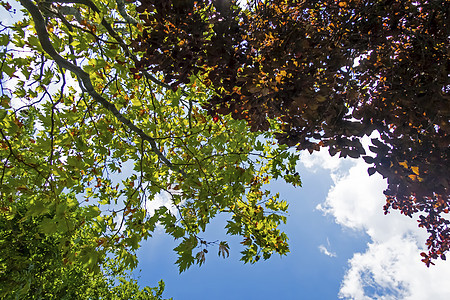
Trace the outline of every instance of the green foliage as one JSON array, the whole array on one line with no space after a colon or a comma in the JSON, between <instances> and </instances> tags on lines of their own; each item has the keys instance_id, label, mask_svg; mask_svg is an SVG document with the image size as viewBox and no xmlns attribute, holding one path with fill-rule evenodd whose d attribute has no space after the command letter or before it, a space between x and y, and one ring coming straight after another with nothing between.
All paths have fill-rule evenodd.
<instances>
[{"instance_id":1,"label":"green foliage","mask_svg":"<svg viewBox=\"0 0 450 300\"><path fill-rule=\"evenodd\" d=\"M49 210L43 214L36 214L35 208L27 206L26 202L16 203L14 212L1 212L0 217L0 280L2 284L0 288L0 298L5 299L160 299L165 286L160 282L159 288L151 288L147 287L140 289L136 281L130 278L120 261L105 257L103 252L89 247L81 237L86 229L84 225L73 227L69 230L57 230L58 225L51 226L48 220L58 214L57 209ZM76 205L65 211L72 216L69 220L75 222L81 220L87 209ZM74 260L69 257L73 254L83 256L78 260ZM95 260L95 265L90 261Z\"/></svg>"},{"instance_id":2,"label":"green foliage","mask_svg":"<svg viewBox=\"0 0 450 300\"><path fill-rule=\"evenodd\" d=\"M208 115L202 107L216 92L205 84L204 74L192 74L175 90L165 84L163 74L143 71L130 73L137 59L128 46L143 27L134 20L133 4L125 3L125 10L119 9L119 1L34 2L30 0L21 0L23 19L8 27L1 25L0 166L1 258L2 296L9 297L72 299L161 299L163 283L157 289L139 288L136 282L125 275L137 265L136 250L159 226L181 243L176 248L180 273L193 264L204 264L208 246L217 247L219 256L228 257L231 250L226 241L210 242L201 237L213 218L222 213L229 215L233 227L227 226L228 233L243 236L243 261L252 262L275 253L283 255L288 252L287 237L277 227L285 221L287 205L263 187L273 179L282 179L295 185L302 183L294 168L299 157L284 146L278 146L270 136L251 132L244 121ZM165 206L155 207L157 200L165 200ZM3 5L13 16L13 8Z\"/></svg>"}]
</instances>

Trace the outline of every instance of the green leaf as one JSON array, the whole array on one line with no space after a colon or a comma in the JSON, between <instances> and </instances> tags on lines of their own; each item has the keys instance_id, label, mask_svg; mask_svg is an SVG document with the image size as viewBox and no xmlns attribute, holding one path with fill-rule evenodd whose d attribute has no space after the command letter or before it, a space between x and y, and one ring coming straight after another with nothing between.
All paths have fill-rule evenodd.
<instances>
[{"instance_id":1,"label":"green leaf","mask_svg":"<svg viewBox=\"0 0 450 300\"><path fill-rule=\"evenodd\" d=\"M51 219L47 217L46 217L44 218L43 218L40 224L40 229L42 233L49 235L56 233L57 229L57 225L58 225L55 219Z\"/></svg>"},{"instance_id":2,"label":"green leaf","mask_svg":"<svg viewBox=\"0 0 450 300\"><path fill-rule=\"evenodd\" d=\"M178 254L178 258L176 262L179 268L180 273L184 271L189 267L195 262L195 260L192 254L193 249L196 248L198 242L197 239L193 236L188 237L190 238L184 238L182 242L175 248L174 249Z\"/></svg>"},{"instance_id":3,"label":"green leaf","mask_svg":"<svg viewBox=\"0 0 450 300\"><path fill-rule=\"evenodd\" d=\"M27 40L28 45L33 49L34 49L41 53L43 52L42 47L37 36L34 35L30 35Z\"/></svg>"},{"instance_id":4,"label":"green leaf","mask_svg":"<svg viewBox=\"0 0 450 300\"><path fill-rule=\"evenodd\" d=\"M10 36L7 34L0 34L0 46L5 46L9 44L10 40Z\"/></svg>"},{"instance_id":5,"label":"green leaf","mask_svg":"<svg viewBox=\"0 0 450 300\"><path fill-rule=\"evenodd\" d=\"M3 72L9 76L10 78L16 76L13 74L17 71L16 67L8 65L9 64L4 64L1 69L2 71Z\"/></svg>"}]
</instances>

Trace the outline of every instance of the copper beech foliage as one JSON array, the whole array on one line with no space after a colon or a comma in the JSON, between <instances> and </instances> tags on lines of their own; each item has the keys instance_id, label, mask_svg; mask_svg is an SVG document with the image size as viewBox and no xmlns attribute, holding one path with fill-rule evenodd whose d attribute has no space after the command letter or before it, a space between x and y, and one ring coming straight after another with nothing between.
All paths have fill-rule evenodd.
<instances>
[{"instance_id":1,"label":"copper beech foliage","mask_svg":"<svg viewBox=\"0 0 450 300\"><path fill-rule=\"evenodd\" d=\"M450 3L444 0L348 1L250 1L245 9L230 1L199 1L141 0L137 8L144 30L132 43L132 48L142 54L132 70L136 74L145 70L163 73L167 84L174 88L188 82L189 75L206 74L205 84L213 87L216 93L205 107L212 116L230 114L235 119L245 119L253 132L269 130L269 120L274 120L281 126L276 136L280 144L284 144L312 152L326 146L332 155L357 158L362 156L369 165L369 175L377 172L387 179L385 214L391 207L410 217L417 212L419 225L425 228L430 235L427 241L428 253L421 254L426 265L433 264L432 259L444 259L450 245L449 219L449 119L450 115L449 46ZM366 155L360 139L375 132L379 133L370 146L371 155Z\"/></svg>"}]
</instances>

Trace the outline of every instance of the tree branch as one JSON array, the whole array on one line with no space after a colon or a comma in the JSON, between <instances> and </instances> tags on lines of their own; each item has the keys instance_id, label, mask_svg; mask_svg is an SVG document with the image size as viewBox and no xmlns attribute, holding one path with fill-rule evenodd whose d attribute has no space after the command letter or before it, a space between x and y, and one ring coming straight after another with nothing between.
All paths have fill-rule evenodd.
<instances>
[{"instance_id":1,"label":"tree branch","mask_svg":"<svg viewBox=\"0 0 450 300\"><path fill-rule=\"evenodd\" d=\"M117 7L120 14L127 22L134 25L138 23L138 21L132 17L126 12L125 7L125 1L123 0L116 0Z\"/></svg>"},{"instance_id":2,"label":"tree branch","mask_svg":"<svg viewBox=\"0 0 450 300\"><path fill-rule=\"evenodd\" d=\"M89 74L84 71L80 68L62 57L54 48L49 37L44 19L38 7L30 0L20 0L20 2L29 12L35 24L35 28L41 45L45 52L57 63L60 68L66 69L74 73L79 78L88 94L95 100L108 110L122 123L150 144L152 150L159 158L163 162L172 170L182 174L187 175L184 171L174 166L164 155L159 149L154 139L145 133L140 128L133 124L130 120L120 113L113 103L110 102L99 94L93 87ZM87 0L69 1L71 2L82 3L93 3ZM91 7L93 10L98 11L94 4L95 9ZM62 2L70 2L63 0Z\"/></svg>"}]
</instances>

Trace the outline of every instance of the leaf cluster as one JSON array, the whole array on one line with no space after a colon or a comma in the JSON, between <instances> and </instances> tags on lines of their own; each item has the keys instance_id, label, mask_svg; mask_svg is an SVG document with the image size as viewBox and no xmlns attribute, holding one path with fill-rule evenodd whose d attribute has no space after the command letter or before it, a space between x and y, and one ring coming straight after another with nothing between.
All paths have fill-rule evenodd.
<instances>
[{"instance_id":1,"label":"leaf cluster","mask_svg":"<svg viewBox=\"0 0 450 300\"><path fill-rule=\"evenodd\" d=\"M87 250L85 231L85 226L80 225L77 230L72 230L69 234L56 231L52 229L53 223L43 222L44 218L50 217L57 212L49 210L44 215L37 215L33 207L28 206L24 201L16 205L14 211L2 212L0 216L0 280L2 284L0 288L0 295L2 299L143 299L160 299L165 286L161 281L158 288L144 287L142 290L126 271L118 260L105 258L102 252L92 248ZM81 219L86 209L82 207L77 207L70 210L77 215L72 219ZM70 251L77 251L78 256L85 256L77 260L72 260ZM96 257L95 265L91 265L86 257L92 257ZM84 235L84 239L79 237Z\"/></svg>"}]
</instances>

